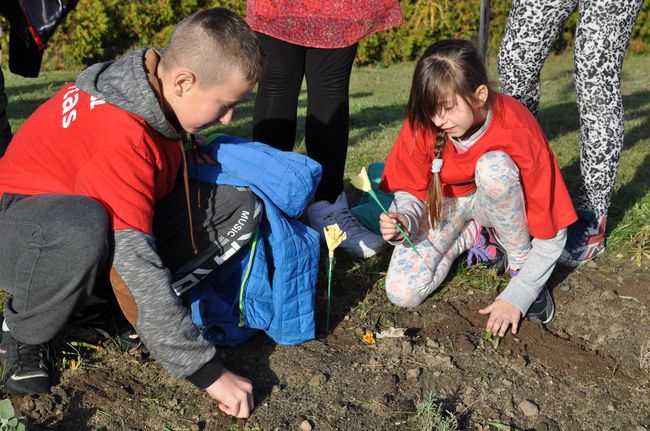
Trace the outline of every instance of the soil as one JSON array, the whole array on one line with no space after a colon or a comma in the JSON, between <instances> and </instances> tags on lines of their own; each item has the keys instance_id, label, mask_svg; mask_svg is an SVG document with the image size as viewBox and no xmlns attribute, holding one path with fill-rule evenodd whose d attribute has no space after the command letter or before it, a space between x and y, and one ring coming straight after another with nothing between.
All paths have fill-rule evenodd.
<instances>
[{"instance_id":1,"label":"soil","mask_svg":"<svg viewBox=\"0 0 650 431\"><path fill-rule=\"evenodd\" d=\"M416 416L417 402L435 395L442 417L455 416L459 429L478 430L514 429L555 430L650 430L650 352L643 363L641 349L650 350L650 271L646 262L639 268L625 257L606 256L573 271L558 268L549 283L557 308L556 318L546 326L525 320L516 336L508 335L496 346L483 339L485 318L477 313L496 293L445 286L415 310L399 309L389 304L384 294L382 272L373 268L387 268L388 251L370 263L339 256L332 291L331 331L324 337L326 285L320 285L317 299L319 332L324 335L300 346L277 346L262 334L237 348L219 350L228 368L249 378L254 382L256 409L248 421L237 421L222 414L206 393L168 375L141 346L126 353L106 341L76 369L65 368L50 394L38 397L11 397L18 414L28 418L28 430L425 430L445 428L424 427L424 416ZM409 328L402 337L376 339L376 345L360 341L366 331L376 334L391 327Z\"/></svg>"}]
</instances>

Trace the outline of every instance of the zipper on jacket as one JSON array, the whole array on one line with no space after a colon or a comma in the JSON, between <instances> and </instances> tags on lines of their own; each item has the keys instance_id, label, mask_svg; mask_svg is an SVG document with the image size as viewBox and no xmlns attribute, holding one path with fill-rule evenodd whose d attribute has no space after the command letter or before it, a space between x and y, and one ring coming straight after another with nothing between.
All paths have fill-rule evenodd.
<instances>
[{"instance_id":1,"label":"zipper on jacket","mask_svg":"<svg viewBox=\"0 0 650 431\"><path fill-rule=\"evenodd\" d=\"M240 287L239 302L239 311L240 319L238 325L240 327L247 326L247 323L244 311L243 300L245 291L245 287L249 279L252 266L255 254L260 227L258 226L252 239L251 243L251 247L249 259L247 265L243 279Z\"/></svg>"}]
</instances>

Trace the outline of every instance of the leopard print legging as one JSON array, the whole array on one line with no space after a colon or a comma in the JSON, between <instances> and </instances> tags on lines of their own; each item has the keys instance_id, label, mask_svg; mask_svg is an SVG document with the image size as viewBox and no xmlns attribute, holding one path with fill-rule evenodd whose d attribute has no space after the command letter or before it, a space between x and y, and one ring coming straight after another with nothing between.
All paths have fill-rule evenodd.
<instances>
[{"instance_id":1,"label":"leopard print legging","mask_svg":"<svg viewBox=\"0 0 650 431\"><path fill-rule=\"evenodd\" d=\"M575 87L579 112L581 137L580 167L582 182L577 202L577 208L593 210L600 217L606 217L609 206L623 144L623 109L620 82L624 54L643 0L513 0L504 35L498 56L497 63L502 91L513 96L525 104L534 115L538 113L540 97L540 72L555 39L568 18L577 6L579 15L575 37L574 58Z\"/></svg>"}]
</instances>

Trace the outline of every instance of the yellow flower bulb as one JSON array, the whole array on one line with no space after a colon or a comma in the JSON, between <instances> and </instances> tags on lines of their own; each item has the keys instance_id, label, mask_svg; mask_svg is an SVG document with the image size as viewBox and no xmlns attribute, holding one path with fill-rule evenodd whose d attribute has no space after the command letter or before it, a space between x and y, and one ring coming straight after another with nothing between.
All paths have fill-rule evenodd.
<instances>
[{"instance_id":1,"label":"yellow flower bulb","mask_svg":"<svg viewBox=\"0 0 650 431\"><path fill-rule=\"evenodd\" d=\"M371 183L366 170L364 166L358 175L350 177L351 183L354 187L362 191L367 192L371 190Z\"/></svg>"},{"instance_id":2,"label":"yellow flower bulb","mask_svg":"<svg viewBox=\"0 0 650 431\"><path fill-rule=\"evenodd\" d=\"M332 257L334 251L343 241L347 239L346 233L341 230L337 223L332 225L329 225L324 228L324 233L326 242L330 257Z\"/></svg>"}]
</instances>

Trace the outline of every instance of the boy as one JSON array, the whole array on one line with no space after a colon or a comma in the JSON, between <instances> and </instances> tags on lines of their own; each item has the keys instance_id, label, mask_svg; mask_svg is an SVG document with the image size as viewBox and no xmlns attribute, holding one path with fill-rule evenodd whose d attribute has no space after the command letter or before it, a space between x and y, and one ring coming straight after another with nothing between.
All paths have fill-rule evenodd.
<instances>
[{"instance_id":1,"label":"boy","mask_svg":"<svg viewBox=\"0 0 650 431\"><path fill-rule=\"evenodd\" d=\"M225 9L215 8L197 12L177 25L163 53L150 49L133 50L118 61L92 65L37 110L18 131L0 165L0 287L13 295L5 302L2 345L6 392L22 395L47 392L50 388L51 350L48 342L61 330L70 316L91 292L97 279L110 270L110 281L123 312L153 355L173 375L186 378L218 401L220 410L237 417L248 417L253 407L251 382L225 369L215 358L215 347L205 341L192 323L190 313L173 291L194 283L244 244L252 234L259 219L259 204L247 189L205 185L189 194L182 132L194 133L213 124L230 122L234 106L247 96L262 72L263 54L256 37L241 17ZM174 186L181 165L184 177Z\"/></svg>"}]
</instances>

